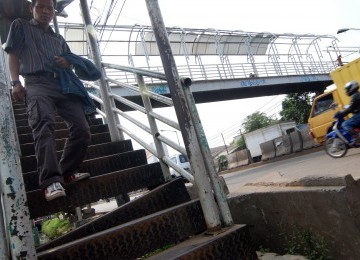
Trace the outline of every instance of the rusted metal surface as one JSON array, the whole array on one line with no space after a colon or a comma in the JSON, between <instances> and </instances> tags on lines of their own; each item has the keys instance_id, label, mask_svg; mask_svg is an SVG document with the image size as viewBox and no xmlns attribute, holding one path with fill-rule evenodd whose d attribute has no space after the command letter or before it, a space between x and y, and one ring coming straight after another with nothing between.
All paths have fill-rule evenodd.
<instances>
[{"instance_id":1,"label":"rusted metal surface","mask_svg":"<svg viewBox=\"0 0 360 260\"><path fill-rule=\"evenodd\" d=\"M129 168L145 164L147 163L147 160L145 150L141 149L142 150L136 150L108 156L84 161L80 166L79 171L88 172L93 176L105 174L111 172Z\"/></svg>"},{"instance_id":2,"label":"rusted metal surface","mask_svg":"<svg viewBox=\"0 0 360 260\"><path fill-rule=\"evenodd\" d=\"M23 120L16 121L17 129L18 135L31 133L31 129L28 125L28 121L27 119L23 119ZM60 118L55 122L55 129L59 130L62 129L67 129L67 127L64 121ZM91 125L99 125L103 124L102 121L102 119L91 119L90 122Z\"/></svg>"},{"instance_id":3,"label":"rusted metal surface","mask_svg":"<svg viewBox=\"0 0 360 260\"><path fill-rule=\"evenodd\" d=\"M16 120L16 123L17 126L20 130L18 134L24 134L31 133L31 128L29 126L27 117L23 119L20 119ZM55 124L56 124L60 123L61 127L60 129L66 128L66 124L65 126L64 122L60 117L56 117L55 120ZM16 119L16 117L14 118Z\"/></svg>"},{"instance_id":4,"label":"rusted metal surface","mask_svg":"<svg viewBox=\"0 0 360 260\"><path fill-rule=\"evenodd\" d=\"M110 134L108 133L98 133L100 134L95 134L91 135L91 140L90 145L93 145L98 144L111 142ZM25 144L20 146L21 148L21 153L23 156L27 156L31 155L35 153L34 148L34 144L32 143L28 143L30 144ZM56 140L56 146L58 151L63 150L63 149L66 139L64 138L65 139L60 139Z\"/></svg>"},{"instance_id":5,"label":"rusted metal surface","mask_svg":"<svg viewBox=\"0 0 360 260\"><path fill-rule=\"evenodd\" d=\"M182 179L176 179L156 188L136 199L110 212L105 215L86 224L63 236L37 248L37 252L46 250L93 234L128 222L157 212L180 204L191 200Z\"/></svg>"},{"instance_id":6,"label":"rusted metal surface","mask_svg":"<svg viewBox=\"0 0 360 260\"><path fill-rule=\"evenodd\" d=\"M91 145L88 147L86 156L85 160L92 159L97 158L95 157L100 157L131 151L133 150L131 140L123 140L125 141L121 141L99 144L95 145ZM30 155L32 156L24 156L20 158L21 160L21 164L23 171L23 173L34 171L37 169L37 163L35 155ZM60 159L62 154L62 151L57 151L57 155L58 159Z\"/></svg>"},{"instance_id":7,"label":"rusted metal surface","mask_svg":"<svg viewBox=\"0 0 360 260\"><path fill-rule=\"evenodd\" d=\"M180 128L193 173L199 196L207 224L209 229L216 229L221 226L221 222L218 207L214 199L212 189L207 172L200 146L201 142L198 138L194 124L200 124L200 122L194 122L191 113L196 110L196 106L193 106L187 102L186 94L183 89L181 80L179 75L177 69L168 37L167 33L157 0L146 0L147 7L157 44L168 83L169 90L173 100L175 110L179 123Z\"/></svg>"},{"instance_id":8,"label":"rusted metal surface","mask_svg":"<svg viewBox=\"0 0 360 260\"><path fill-rule=\"evenodd\" d=\"M107 125L92 125L91 127L90 125L90 130L91 134L94 134L108 132L109 130ZM32 143L34 141L32 133L27 133L25 134L19 134L19 140L20 144ZM69 130L67 129L61 129L55 131L55 138L57 139L68 138L69 134Z\"/></svg>"},{"instance_id":9,"label":"rusted metal surface","mask_svg":"<svg viewBox=\"0 0 360 260\"><path fill-rule=\"evenodd\" d=\"M0 169L1 201L5 216L5 225L9 239L8 243L11 253L13 259L35 259L35 249L30 219L29 216L28 201L26 195L21 172L20 162L15 133L15 124L13 116L10 94L5 77L6 73L4 55L2 49L0 49ZM0 239L4 240L7 238L2 236Z\"/></svg>"},{"instance_id":10,"label":"rusted metal surface","mask_svg":"<svg viewBox=\"0 0 360 260\"><path fill-rule=\"evenodd\" d=\"M109 143L93 145L89 146L86 157L88 159L97 158L95 157L100 157L117 153L121 153L131 151L133 150L133 148L131 140L121 140L123 141L118 141Z\"/></svg>"},{"instance_id":11,"label":"rusted metal surface","mask_svg":"<svg viewBox=\"0 0 360 260\"><path fill-rule=\"evenodd\" d=\"M46 202L42 191L38 190L27 192L30 215L32 219L61 211L65 211L69 210L71 212L76 207L88 204L99 200L113 197L118 195L145 188L149 186L155 186L164 183L160 165L158 163L154 163L114 172L95 177L76 183L65 186L66 192L66 197L57 199L50 202Z\"/></svg>"},{"instance_id":12,"label":"rusted metal surface","mask_svg":"<svg viewBox=\"0 0 360 260\"><path fill-rule=\"evenodd\" d=\"M93 177L103 175L109 173L126 169L146 164L147 162L146 155L144 150L138 150L134 151L126 152L117 154L86 160L81 164L79 168L79 172L88 172ZM38 181L39 175L37 171L34 171L23 174L25 188L27 192L34 190L39 189Z\"/></svg>"},{"instance_id":13,"label":"rusted metal surface","mask_svg":"<svg viewBox=\"0 0 360 260\"><path fill-rule=\"evenodd\" d=\"M199 145L207 172L212 185L214 193L221 216L222 221L224 225L229 226L234 224L228 204L226 195L220 183L219 179L214 163L208 143L206 137L205 133L203 129L199 115L196 109L193 109L191 116L194 123L195 132L196 132L200 145ZM192 93L188 87L184 87L185 96L190 107L196 107L196 105Z\"/></svg>"},{"instance_id":14,"label":"rusted metal surface","mask_svg":"<svg viewBox=\"0 0 360 260\"><path fill-rule=\"evenodd\" d=\"M127 223L81 239L73 243L69 243L47 251L38 254L38 259L131 259L135 259L164 246L178 242L190 236L204 231L206 226L199 201L191 201L180 205Z\"/></svg>"},{"instance_id":15,"label":"rusted metal surface","mask_svg":"<svg viewBox=\"0 0 360 260\"><path fill-rule=\"evenodd\" d=\"M13 103L13 109L15 117L16 120L16 115L26 114L26 106L24 105L25 106L21 106L15 105L18 103L14 103L14 101L12 101Z\"/></svg>"},{"instance_id":16,"label":"rusted metal surface","mask_svg":"<svg viewBox=\"0 0 360 260\"><path fill-rule=\"evenodd\" d=\"M258 259L253 245L251 239L248 226L244 225L235 225L220 233L212 235L208 235L205 233L190 239L181 244L180 244L161 253L149 258L149 260L162 259L170 260L175 259L187 260L190 259L211 259L215 260L222 259L243 259L252 260Z\"/></svg>"}]
</instances>

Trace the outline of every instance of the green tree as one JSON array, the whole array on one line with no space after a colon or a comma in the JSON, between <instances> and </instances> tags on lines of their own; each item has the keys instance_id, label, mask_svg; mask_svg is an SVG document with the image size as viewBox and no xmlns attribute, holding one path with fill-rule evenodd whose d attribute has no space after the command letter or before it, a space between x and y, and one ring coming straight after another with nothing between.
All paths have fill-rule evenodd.
<instances>
[{"instance_id":1,"label":"green tree","mask_svg":"<svg viewBox=\"0 0 360 260\"><path fill-rule=\"evenodd\" d=\"M270 125L278 121L273 119L272 119L265 114L266 113L261 113L258 111L249 115L245 118L243 123L242 123L245 133L253 131Z\"/></svg>"},{"instance_id":2,"label":"green tree","mask_svg":"<svg viewBox=\"0 0 360 260\"><path fill-rule=\"evenodd\" d=\"M237 147L240 149L245 149L246 147L245 138L244 140L243 134L236 142Z\"/></svg>"},{"instance_id":3,"label":"green tree","mask_svg":"<svg viewBox=\"0 0 360 260\"><path fill-rule=\"evenodd\" d=\"M307 123L309 115L311 109L311 105L312 99L309 92L304 92L306 93L294 93L288 94L282 103L282 111L280 112L281 120L284 121L294 121L298 124L302 124Z\"/></svg>"}]
</instances>

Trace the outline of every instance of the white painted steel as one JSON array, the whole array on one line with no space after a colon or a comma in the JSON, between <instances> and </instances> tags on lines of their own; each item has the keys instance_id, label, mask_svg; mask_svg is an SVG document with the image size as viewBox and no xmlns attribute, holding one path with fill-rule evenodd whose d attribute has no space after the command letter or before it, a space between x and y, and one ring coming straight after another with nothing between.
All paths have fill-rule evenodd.
<instances>
[{"instance_id":1,"label":"white painted steel","mask_svg":"<svg viewBox=\"0 0 360 260\"><path fill-rule=\"evenodd\" d=\"M1 200L3 204L5 225L9 240L4 243L5 237L0 238L4 242L0 243L3 247L6 243L10 249L12 259L36 259L36 254L34 241L27 200L20 161L19 153L16 134L11 101L10 96L9 84L5 79L5 57L2 48L0 51L0 137L0 152L1 192ZM6 249L2 247L2 251L5 253Z\"/></svg>"},{"instance_id":2,"label":"white painted steel","mask_svg":"<svg viewBox=\"0 0 360 260\"><path fill-rule=\"evenodd\" d=\"M102 75L100 81L99 79L100 87L101 97L104 102L103 105L107 116L106 119L109 127L109 131L111 136L112 141L116 141L124 139L123 133L118 130L116 126L118 124L120 124L118 117L116 117L111 107L115 107L115 103L113 99L109 97L109 93L111 93L111 89L108 85L105 79L106 74L105 70L101 69ZM95 64L96 64L98 68L102 68L101 57L100 50L99 49L98 42L95 29L92 24L88 5L86 0L80 0L80 5L85 26L88 38L91 48Z\"/></svg>"},{"instance_id":3,"label":"white painted steel","mask_svg":"<svg viewBox=\"0 0 360 260\"><path fill-rule=\"evenodd\" d=\"M191 164L191 167L194 173L194 180L197 187L199 196L205 219L208 229L218 229L221 225L219 211L213 196L211 186L206 172L206 168L201 154L200 142L198 139L195 128L190 115L196 107L189 107L186 101L186 97L182 87L170 46L167 34L157 0L146 0L148 11L160 53L163 65L173 99L176 113L179 120L179 123Z\"/></svg>"},{"instance_id":4,"label":"white painted steel","mask_svg":"<svg viewBox=\"0 0 360 260\"><path fill-rule=\"evenodd\" d=\"M165 150L162 144L156 137L156 136L159 131L155 118L154 118L148 113L147 112L147 116L150 128L151 134L153 138L154 143L157 153L158 158L162 158L166 155ZM146 111L150 112L153 110L152 107L150 99L146 94L146 88L143 77L142 75L137 74L137 80L140 91L144 105ZM172 178L171 177L170 172L168 167L164 162L160 160L160 163L163 175L165 180L168 181Z\"/></svg>"}]
</instances>

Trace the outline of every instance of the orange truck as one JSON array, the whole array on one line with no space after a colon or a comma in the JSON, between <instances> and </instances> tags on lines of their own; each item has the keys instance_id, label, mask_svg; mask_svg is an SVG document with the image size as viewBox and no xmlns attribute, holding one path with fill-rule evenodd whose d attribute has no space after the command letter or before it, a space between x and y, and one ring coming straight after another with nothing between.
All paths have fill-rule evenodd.
<instances>
[{"instance_id":1,"label":"orange truck","mask_svg":"<svg viewBox=\"0 0 360 260\"><path fill-rule=\"evenodd\" d=\"M358 58L336 69L330 73L330 75L335 85L333 89L328 88L324 93L314 98L310 114L308 121L310 133L314 139L317 143L321 143L325 141L325 137L328 132L331 131L332 125L334 121L333 117L336 112L344 109L344 107L350 103L350 97L346 95L344 88L345 84L350 81L356 80L360 83L360 58Z\"/></svg>"}]
</instances>

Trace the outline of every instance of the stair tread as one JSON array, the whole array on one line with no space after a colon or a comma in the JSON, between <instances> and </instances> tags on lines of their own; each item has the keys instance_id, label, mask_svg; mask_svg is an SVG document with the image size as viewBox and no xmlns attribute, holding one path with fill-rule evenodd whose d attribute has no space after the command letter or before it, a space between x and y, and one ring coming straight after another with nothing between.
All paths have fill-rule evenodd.
<instances>
[{"instance_id":1,"label":"stair tread","mask_svg":"<svg viewBox=\"0 0 360 260\"><path fill-rule=\"evenodd\" d=\"M87 154L86 155L85 160L92 159L105 156L126 152L133 151L131 140L123 140L121 141L109 142L100 144L90 145L87 150ZM37 167L37 163L35 155L29 155L25 156L20 157L23 173L31 172L32 171L36 171ZM57 151L58 160L61 156L64 151Z\"/></svg>"},{"instance_id":2,"label":"stair tread","mask_svg":"<svg viewBox=\"0 0 360 260\"><path fill-rule=\"evenodd\" d=\"M151 251L161 247L170 243L175 243L195 234L205 231L206 227L205 221L202 212L200 203L197 199L161 211L97 233L51 249L38 254L38 259L48 259L55 256L59 259L98 259L102 258L107 259L135 259L142 256Z\"/></svg>"},{"instance_id":3,"label":"stair tread","mask_svg":"<svg viewBox=\"0 0 360 260\"><path fill-rule=\"evenodd\" d=\"M156 255L146 258L150 260L193 259L199 259L205 255L207 256L207 259L258 259L249 237L248 226L243 224L236 224L230 227L223 228L222 231L214 235L205 232L190 238ZM239 239L235 238L240 236L244 240L249 240L244 242L243 245L239 244Z\"/></svg>"},{"instance_id":4,"label":"stair tread","mask_svg":"<svg viewBox=\"0 0 360 260\"><path fill-rule=\"evenodd\" d=\"M91 177L98 176L117 171L123 170L129 168L136 167L142 165L146 165L147 161L145 152L142 148L141 150L130 151L126 152L109 155L86 160L83 161L78 170L80 172L86 172L90 173ZM39 177L38 171L34 171L25 173L23 175L25 186L26 191L30 191L32 190L39 189L38 181Z\"/></svg>"},{"instance_id":5,"label":"stair tread","mask_svg":"<svg viewBox=\"0 0 360 260\"><path fill-rule=\"evenodd\" d=\"M20 144L23 145L21 144L33 143L34 139L33 138L33 134L31 132L27 133L19 134L18 136ZM107 125L101 124L103 125L91 125L90 128L90 132L91 134L95 134L102 133L110 131L109 130ZM55 137L56 139L60 139L67 138L69 134L69 131L66 127L65 129L61 129L55 130Z\"/></svg>"},{"instance_id":6,"label":"stair tread","mask_svg":"<svg viewBox=\"0 0 360 260\"><path fill-rule=\"evenodd\" d=\"M90 235L96 232L99 232L127 222L156 212L191 200L184 183L182 179L178 178L162 185L123 205L104 215L64 235L37 248L38 252L50 249L50 248L76 240Z\"/></svg>"},{"instance_id":7,"label":"stair tread","mask_svg":"<svg viewBox=\"0 0 360 260\"><path fill-rule=\"evenodd\" d=\"M35 190L27 192L30 216L32 219L52 214L61 211L72 210L76 207L97 201L101 199L114 197L120 194L124 194L129 192L138 190L152 186L156 186L165 182L164 178L162 174L160 163L153 163L138 166L90 178L77 183L75 183L65 186L66 192L66 196L49 202L46 201L42 190Z\"/></svg>"},{"instance_id":8,"label":"stair tread","mask_svg":"<svg viewBox=\"0 0 360 260\"><path fill-rule=\"evenodd\" d=\"M31 129L28 125L28 120L26 119L22 119L24 120L16 121L17 128L17 132L18 134L22 134L31 133ZM63 121L56 121L55 124L55 128L56 130L67 129L67 126L65 122ZM102 119L98 118L96 118L90 120L90 126L95 125L102 125L103 123Z\"/></svg>"},{"instance_id":9,"label":"stair tread","mask_svg":"<svg viewBox=\"0 0 360 260\"><path fill-rule=\"evenodd\" d=\"M104 132L106 133L102 133L92 134L91 137L90 145L93 145L103 143L111 142L111 137L109 132ZM34 153L34 145L33 143L29 143L27 144L21 144L20 146L22 155L25 156L33 155ZM56 141L57 151L62 150L66 140L66 138L62 138L64 139L57 139Z\"/></svg>"},{"instance_id":10,"label":"stair tread","mask_svg":"<svg viewBox=\"0 0 360 260\"><path fill-rule=\"evenodd\" d=\"M24 174L25 188L32 190L26 192L30 218L34 219L62 211L74 213L75 208L104 199L113 197L149 187L159 186L140 197L88 223L58 239L37 248L38 254L36 259L136 259L170 244L177 245L151 258L152 259L198 259L208 255L214 259L245 259L257 259L256 254L251 245L247 225L236 225L215 236L198 235L206 230L205 220L199 199L191 201L182 179L177 179L165 183L160 162L147 164L145 150L133 150L131 141L123 141L119 147L112 142L106 126L101 119L92 119L91 130L91 144L89 148L87 158L80 166L79 172L89 172L92 177L77 183L73 183L65 186L66 196L49 202L45 200L43 191L36 188L38 176L36 167L31 131L28 125L24 104L13 105L22 156L22 166ZM55 125L57 140L58 154L60 155L66 139L67 127L61 118L57 117Z\"/></svg>"}]
</instances>

